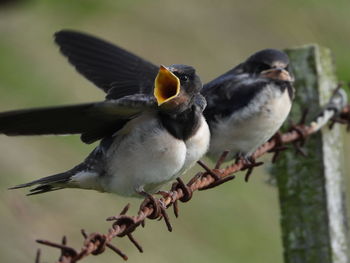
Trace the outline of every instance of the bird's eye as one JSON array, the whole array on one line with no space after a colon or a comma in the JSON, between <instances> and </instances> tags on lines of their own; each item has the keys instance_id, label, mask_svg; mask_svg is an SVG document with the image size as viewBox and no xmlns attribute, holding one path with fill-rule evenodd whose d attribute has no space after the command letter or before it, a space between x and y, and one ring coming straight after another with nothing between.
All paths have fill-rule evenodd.
<instances>
[{"instance_id":1,"label":"bird's eye","mask_svg":"<svg viewBox=\"0 0 350 263\"><path fill-rule=\"evenodd\" d=\"M259 71L263 71L266 70L271 69L271 66L267 64L263 63L259 65Z\"/></svg>"},{"instance_id":2,"label":"bird's eye","mask_svg":"<svg viewBox=\"0 0 350 263\"><path fill-rule=\"evenodd\" d=\"M259 73L265 70L271 69L272 68L268 65L264 63L260 63L262 64L256 65L255 70L255 72Z\"/></svg>"},{"instance_id":3,"label":"bird's eye","mask_svg":"<svg viewBox=\"0 0 350 263\"><path fill-rule=\"evenodd\" d=\"M180 76L180 81L185 82L186 82L190 79L189 78L187 75L184 75Z\"/></svg>"}]
</instances>

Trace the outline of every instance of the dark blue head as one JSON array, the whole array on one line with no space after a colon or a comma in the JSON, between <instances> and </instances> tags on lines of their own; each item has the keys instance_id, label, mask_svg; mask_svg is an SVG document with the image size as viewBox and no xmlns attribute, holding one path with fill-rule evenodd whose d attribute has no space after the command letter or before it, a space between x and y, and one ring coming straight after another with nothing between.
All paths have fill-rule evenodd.
<instances>
[{"instance_id":1,"label":"dark blue head","mask_svg":"<svg viewBox=\"0 0 350 263\"><path fill-rule=\"evenodd\" d=\"M255 53L248 58L242 65L243 72L261 77L276 79L284 81L294 81L290 71L289 64L289 58L287 54L282 51L274 49L265 49Z\"/></svg>"}]
</instances>

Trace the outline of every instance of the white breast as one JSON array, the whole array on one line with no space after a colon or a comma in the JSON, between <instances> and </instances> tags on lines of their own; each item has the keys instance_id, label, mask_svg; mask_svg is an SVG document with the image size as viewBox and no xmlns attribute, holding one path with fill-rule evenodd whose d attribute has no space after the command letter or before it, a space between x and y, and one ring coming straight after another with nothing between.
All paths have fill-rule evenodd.
<instances>
[{"instance_id":1,"label":"white breast","mask_svg":"<svg viewBox=\"0 0 350 263\"><path fill-rule=\"evenodd\" d=\"M198 130L194 136L185 141L186 147L186 157L184 165L179 174L181 174L185 172L195 164L207 151L209 147L210 137L210 133L208 125L203 116L201 116L199 129Z\"/></svg>"},{"instance_id":2,"label":"white breast","mask_svg":"<svg viewBox=\"0 0 350 263\"><path fill-rule=\"evenodd\" d=\"M143 190L149 193L153 193L158 190L161 185L179 176L196 162L199 158L205 154L209 144L209 129L203 117L201 120L201 124L197 134L185 142L181 140L176 139L163 128L155 116L149 113L146 113L141 116L131 121L120 131L114 143L107 152L106 175L101 177L103 187L105 191L127 196L138 196L137 191Z\"/></svg>"},{"instance_id":3,"label":"white breast","mask_svg":"<svg viewBox=\"0 0 350 263\"><path fill-rule=\"evenodd\" d=\"M163 183L167 181L182 168L185 161L186 147L184 142L173 137L163 128L153 114L146 113L141 116L129 122L123 129L119 131L113 144L109 149L106 155L106 174L101 178L103 187L107 192L114 192L121 195L130 196L137 196L136 191L143 191L151 192Z\"/></svg>"},{"instance_id":4,"label":"white breast","mask_svg":"<svg viewBox=\"0 0 350 263\"><path fill-rule=\"evenodd\" d=\"M263 90L250 104L226 119L213 126L211 142L209 152L209 156L216 159L225 150L230 150L232 157L240 152L248 156L253 153L256 149L274 135L281 126L289 114L291 107L291 101L289 97L287 89L282 92L277 88L271 85Z\"/></svg>"}]
</instances>

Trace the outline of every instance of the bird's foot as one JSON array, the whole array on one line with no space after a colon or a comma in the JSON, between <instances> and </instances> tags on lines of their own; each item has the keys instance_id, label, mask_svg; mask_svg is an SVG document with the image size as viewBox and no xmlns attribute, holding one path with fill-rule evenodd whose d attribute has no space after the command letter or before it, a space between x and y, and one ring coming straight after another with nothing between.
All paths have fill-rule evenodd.
<instances>
[{"instance_id":1,"label":"bird's foot","mask_svg":"<svg viewBox=\"0 0 350 263\"><path fill-rule=\"evenodd\" d=\"M201 166L201 167L205 169L206 172L200 176L202 177L206 177L204 176L210 175L214 180L215 181L206 186L199 189L198 188L199 191L204 190L210 189L222 184L226 182L235 178L236 177L232 175L230 176L225 176L223 170L221 169L215 168L218 166L218 162L216 165L214 169L211 169L205 164L201 161L200 160L196 162ZM225 152L221 155L225 157L227 156L227 153ZM222 160L220 164L219 162L219 166L220 166L223 161ZM225 159L221 157L219 159L220 162L220 159Z\"/></svg>"},{"instance_id":2,"label":"bird's foot","mask_svg":"<svg viewBox=\"0 0 350 263\"><path fill-rule=\"evenodd\" d=\"M252 173L254 168L263 164L263 162L256 162L256 159L252 156L248 156L241 154L243 153L238 153L236 159L236 163L240 161L242 161L244 164L244 169L242 169L242 171L247 170L246 174L245 175L245 181L248 182L250 177Z\"/></svg>"},{"instance_id":3,"label":"bird's foot","mask_svg":"<svg viewBox=\"0 0 350 263\"><path fill-rule=\"evenodd\" d=\"M156 198L152 195L144 191L140 191L139 194L140 194L145 197L147 197L145 199L140 206L140 210L142 210L146 207L154 209L153 210L153 212L148 216L146 216L150 219L157 219L161 220L163 217L166 224L168 231L171 232L172 228L166 209L167 208L164 202L160 199Z\"/></svg>"}]
</instances>

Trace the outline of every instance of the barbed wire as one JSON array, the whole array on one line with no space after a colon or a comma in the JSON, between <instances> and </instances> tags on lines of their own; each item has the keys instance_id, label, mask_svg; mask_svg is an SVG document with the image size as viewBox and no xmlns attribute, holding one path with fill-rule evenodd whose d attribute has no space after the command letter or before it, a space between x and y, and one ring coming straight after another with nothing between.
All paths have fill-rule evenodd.
<instances>
[{"instance_id":1,"label":"barbed wire","mask_svg":"<svg viewBox=\"0 0 350 263\"><path fill-rule=\"evenodd\" d=\"M234 173L246 170L245 180L248 181L254 167L261 165L263 162L255 162L256 159L267 153L274 153L272 161L275 162L280 152L286 149L285 144L292 144L298 153L304 154L301 147L307 137L315 133L323 127L328 124L331 129L335 123L346 124L349 131L350 129L350 106L347 102L347 96L344 90L338 87L329 102L315 120L308 125L305 124L306 112L302 115L302 117L298 124L292 124L290 130L284 134L278 133L266 143L257 149L252 156L251 160L238 159L233 163L224 168L220 168L228 155L228 151L224 151L213 168L209 168L204 162L198 160L198 164L204 169L204 172L198 172L186 185L179 177L168 192L158 192L163 197L158 199L151 195L144 199L138 211L137 215L132 216L126 215L130 207L128 203L118 215L107 218L107 221L113 221L112 225L106 234L98 233L93 233L87 234L85 230L81 230L84 239L82 247L78 250L68 246L66 237L64 236L60 244L46 240L35 240L41 244L60 249L61 254L58 260L59 263L75 263L90 255L98 255L103 253L107 247L112 250L125 260L128 260L128 256L110 242L116 237L127 237L142 254L143 249L133 236L133 232L140 226L144 226L145 219L163 219L168 230L172 232L172 227L167 214L166 209L172 206L176 217L178 217L178 202L187 202L192 198L193 192L210 189L235 178ZM41 252L38 250L35 261L36 263L40 263Z\"/></svg>"}]
</instances>

